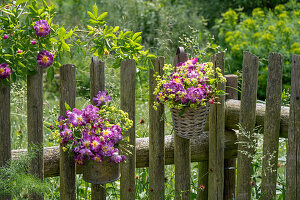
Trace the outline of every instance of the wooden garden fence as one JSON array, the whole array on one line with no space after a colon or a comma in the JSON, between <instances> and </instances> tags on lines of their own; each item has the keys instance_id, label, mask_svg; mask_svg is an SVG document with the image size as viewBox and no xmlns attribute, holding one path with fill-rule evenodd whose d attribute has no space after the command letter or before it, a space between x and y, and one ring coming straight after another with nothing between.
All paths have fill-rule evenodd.
<instances>
[{"instance_id":1,"label":"wooden garden fence","mask_svg":"<svg viewBox=\"0 0 300 200\"><path fill-rule=\"evenodd\" d=\"M241 100L237 100L238 96L237 90L238 80L236 75L227 75L227 96L220 97L217 104L212 105L206 130L200 138L190 140L181 138L176 135L165 135L164 128L164 122L161 117L164 111L162 106L156 112L152 107L155 97L153 93L155 85L154 73L163 74L164 57L159 57L152 61L154 68L149 71L149 138L136 138L134 125L128 132L133 154L128 157L127 162L121 164L120 199L125 200L135 199L135 168L149 167L149 199L155 200L164 199L165 178L164 165L175 164L175 199L190 199L190 162L199 162L198 194L197 199L209 200L230 199L246 200L251 199L251 188L252 162L251 157L242 152L255 153L250 144L253 139L253 129L259 125L263 128L264 135L262 181L261 187L262 199L274 199L276 194L276 187L279 137L288 138L286 200L295 200L300 199L300 61L300 55L293 55L292 60L291 100L290 107L281 107L283 56L276 53L269 53L268 82L266 94L266 104L257 103L258 57L248 52L244 52L243 59L242 87ZM81 173L81 166L75 166L73 158L64 153L58 146L43 148L31 165L30 172L40 178L60 176L60 200L71 200L76 199L76 173ZM31 144L43 146L43 127L42 70L38 69L38 74L27 77L27 113L28 138L29 150ZM11 158L15 159L26 150L11 150L10 99L10 88L1 84L0 91L0 166L4 165L7 160ZM129 113L129 117L135 122L136 65L134 60L124 60L121 64L120 85L121 109ZM71 108L75 108L76 87L75 66L69 64L60 67L60 114L65 114L65 102L69 104ZM105 90L105 63L93 56L90 68L90 82L91 98L100 90ZM105 185L98 185L92 184L92 200L105 199ZM224 51L211 57L211 61L224 72ZM174 64L187 60L188 55L184 53L183 48L179 48L174 59ZM246 134L237 134L233 130L238 128L239 123ZM29 199L43 199L43 197L35 194L30 194ZM225 84L219 84L217 88L224 89ZM0 196L0 199L10 199L10 196ZM206 189L199 189L203 185Z\"/></svg>"}]
</instances>

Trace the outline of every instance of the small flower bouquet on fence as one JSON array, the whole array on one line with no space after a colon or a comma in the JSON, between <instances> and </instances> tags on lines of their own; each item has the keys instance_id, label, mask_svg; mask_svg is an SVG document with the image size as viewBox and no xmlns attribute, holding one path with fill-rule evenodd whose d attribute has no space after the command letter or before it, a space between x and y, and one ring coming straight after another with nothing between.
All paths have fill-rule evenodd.
<instances>
[{"instance_id":1,"label":"small flower bouquet on fence","mask_svg":"<svg viewBox=\"0 0 300 200\"><path fill-rule=\"evenodd\" d=\"M209 113L210 105L215 102L217 95L224 94L225 91L217 90L216 85L217 83L226 81L221 72L220 68L213 68L213 63L210 62L202 64L198 62L198 59L194 57L183 63L178 63L175 67L168 63L163 67L164 72L164 76L156 76L157 86L154 91L154 95L156 95L156 101L154 105L155 110L159 104L167 104L170 106L175 133L181 137L186 138L191 138L196 137L203 133L208 113Z\"/></svg>"},{"instance_id":2,"label":"small flower bouquet on fence","mask_svg":"<svg viewBox=\"0 0 300 200\"><path fill-rule=\"evenodd\" d=\"M120 146L120 143L125 143L122 133L130 128L134 123L128 118L128 114L118 109L113 106L104 104L111 102L111 97L104 92L100 92L93 99L95 106L91 105L87 105L84 109L80 110L74 108L71 112L68 108L65 117L60 116L58 120L58 131L56 131L55 137L58 138L64 152L67 151L74 156L75 163L83 166L83 179L88 182L96 184L101 184L111 182L117 180L120 176L119 163L124 161L126 159L125 155L120 155L119 148L123 147L125 153L126 151L125 145Z\"/></svg>"}]
</instances>

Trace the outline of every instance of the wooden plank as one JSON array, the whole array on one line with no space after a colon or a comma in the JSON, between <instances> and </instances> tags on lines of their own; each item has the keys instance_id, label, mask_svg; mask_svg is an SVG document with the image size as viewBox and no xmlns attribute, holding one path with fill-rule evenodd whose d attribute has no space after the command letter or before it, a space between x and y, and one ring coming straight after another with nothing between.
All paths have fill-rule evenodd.
<instances>
[{"instance_id":1,"label":"wooden plank","mask_svg":"<svg viewBox=\"0 0 300 200\"><path fill-rule=\"evenodd\" d=\"M74 158L67 153L69 152L64 152L60 146L60 199L65 200L76 200L76 184L75 163ZM67 103L71 108L75 108L76 88L76 81L75 74L76 70L74 65L66 64L68 65L63 65L60 69L60 115L64 116L66 112L65 103Z\"/></svg>"},{"instance_id":2,"label":"wooden plank","mask_svg":"<svg viewBox=\"0 0 300 200\"><path fill-rule=\"evenodd\" d=\"M226 101L225 120L226 118L225 125L226 129L230 130L231 129L238 129L238 124L240 119L240 115L241 101L237 100L230 99ZM283 138L287 138L288 136L289 113L290 108L285 106L281 106L280 123L280 134L279 136ZM264 126L264 120L266 105L262 103L256 103L256 125L260 127L261 128L265 127ZM260 133L264 133L262 129Z\"/></svg>"},{"instance_id":3,"label":"wooden plank","mask_svg":"<svg viewBox=\"0 0 300 200\"><path fill-rule=\"evenodd\" d=\"M263 154L262 169L262 180L261 187L262 199L268 200L272 199L276 199L277 166L278 162L278 152L279 142L280 122L281 101L282 91L282 82L283 60L283 55L276 53L270 53L269 57L268 74L268 78L266 96L266 108L264 124Z\"/></svg>"},{"instance_id":4,"label":"wooden plank","mask_svg":"<svg viewBox=\"0 0 300 200\"><path fill-rule=\"evenodd\" d=\"M197 200L208 200L208 166L209 165L208 161L203 161L198 163L198 185L197 196Z\"/></svg>"},{"instance_id":5,"label":"wooden plank","mask_svg":"<svg viewBox=\"0 0 300 200\"><path fill-rule=\"evenodd\" d=\"M135 131L135 113L136 105L135 107L136 95L136 69L135 62L132 58L131 60L125 60L121 62L121 87L120 91L121 101L121 109L129 114L129 117L134 123L133 127L124 134L129 136L129 144L133 146L130 149L132 153L130 156L127 156L126 163L121 163L120 198L122 200L135 200L135 179L136 157L136 153L135 138L136 140Z\"/></svg>"},{"instance_id":6,"label":"wooden plank","mask_svg":"<svg viewBox=\"0 0 300 200\"><path fill-rule=\"evenodd\" d=\"M30 162L30 167L29 169L30 173L42 180L43 180L43 172L44 168L43 163L43 73L42 69L39 65L36 69L37 73L31 76L31 75L27 76L27 119L28 141L28 150L35 146L41 149L37 153L35 158ZM29 199L35 200L36 199L44 199L42 195L39 195L32 193L29 194Z\"/></svg>"},{"instance_id":7,"label":"wooden plank","mask_svg":"<svg viewBox=\"0 0 300 200\"><path fill-rule=\"evenodd\" d=\"M53 147L48 147L44 148L44 177L52 177L59 176L59 164L60 154L58 145ZM208 132L204 132L202 136L196 139L191 139L191 162L200 162L208 160ZM149 138L136 138L136 168L142 168L149 167ZM237 146L236 144L237 140L235 132L226 130L225 133L225 152L224 157L228 159L237 157ZM174 164L174 135L166 135L164 141L165 139L165 165L169 165ZM24 149L19 150L12 150L12 159L18 159L18 157L28 151ZM80 165L76 165L76 173L82 173L82 169Z\"/></svg>"},{"instance_id":8,"label":"wooden plank","mask_svg":"<svg viewBox=\"0 0 300 200\"><path fill-rule=\"evenodd\" d=\"M96 96L99 91L104 91L105 89L105 63L101 61L99 61L99 58L93 55L90 67L90 95L91 103L93 104L92 98ZM106 198L106 184L99 185L95 184L90 184L92 185L91 190L91 199L94 200L105 200Z\"/></svg>"},{"instance_id":9,"label":"wooden plank","mask_svg":"<svg viewBox=\"0 0 300 200\"><path fill-rule=\"evenodd\" d=\"M241 97L240 118L239 120L241 125L249 135L250 141L254 137L252 132L255 128L256 110L257 88L258 80L258 57L248 52L244 52L243 59L242 89ZM252 159L247 156L244 152L246 151L253 155L254 149L248 147L245 143L249 143L248 137L240 136L239 139L238 150L237 177L237 200L251 200L251 189L250 185L252 170Z\"/></svg>"},{"instance_id":10,"label":"wooden plank","mask_svg":"<svg viewBox=\"0 0 300 200\"><path fill-rule=\"evenodd\" d=\"M164 106L160 105L157 110L154 110L153 107L156 97L153 93L156 86L156 81L153 75L157 72L161 76L163 75L164 57L160 57L152 61L154 69L150 69L149 74L149 135L149 191L150 191L149 195L149 199L155 200L164 199L165 187L164 185L165 181L165 176L164 169L165 161L164 138L165 140L164 125L163 115L164 113Z\"/></svg>"},{"instance_id":11,"label":"wooden plank","mask_svg":"<svg viewBox=\"0 0 300 200\"><path fill-rule=\"evenodd\" d=\"M288 142L287 163L286 172L287 176L286 181L287 179L286 188L286 199L289 200L300 199L300 186L299 188L300 182L300 77L300 55L293 55L292 60L291 86L291 101L290 108L291 106L290 114L290 118L288 136Z\"/></svg>"},{"instance_id":12,"label":"wooden plank","mask_svg":"<svg viewBox=\"0 0 300 200\"><path fill-rule=\"evenodd\" d=\"M235 195L235 189L236 169L236 159L234 158L232 159L225 159L224 162L224 200L230 200L234 199ZM226 81L226 100L231 99L238 99L238 90L237 92L238 86L238 76L236 75L225 75Z\"/></svg>"},{"instance_id":13,"label":"wooden plank","mask_svg":"<svg viewBox=\"0 0 300 200\"><path fill-rule=\"evenodd\" d=\"M187 200L190 199L190 175L191 171L190 167L191 159L191 155L190 140L188 139L179 137L175 132L174 135L174 139L175 143L174 152L175 176L175 199ZM176 55L174 58L174 65L178 64L180 62L184 62L188 60L188 54L184 53L184 48L180 46L177 50Z\"/></svg>"},{"instance_id":14,"label":"wooden plank","mask_svg":"<svg viewBox=\"0 0 300 200\"><path fill-rule=\"evenodd\" d=\"M215 199L223 199L224 187L224 143L225 121L225 96L219 96L217 100L217 104L212 104L210 108L209 119L209 159L208 194L208 199L212 200ZM224 66L225 62L224 57L226 53L222 52L212 56L211 61L213 62L214 68L219 67L224 75ZM225 83L218 83L217 88L220 90L225 90Z\"/></svg>"},{"instance_id":15,"label":"wooden plank","mask_svg":"<svg viewBox=\"0 0 300 200\"><path fill-rule=\"evenodd\" d=\"M0 139L0 167L4 166L9 159L11 159L11 135L10 106L10 87L0 83ZM9 195L0 195L0 199L7 200L11 199Z\"/></svg>"}]
</instances>

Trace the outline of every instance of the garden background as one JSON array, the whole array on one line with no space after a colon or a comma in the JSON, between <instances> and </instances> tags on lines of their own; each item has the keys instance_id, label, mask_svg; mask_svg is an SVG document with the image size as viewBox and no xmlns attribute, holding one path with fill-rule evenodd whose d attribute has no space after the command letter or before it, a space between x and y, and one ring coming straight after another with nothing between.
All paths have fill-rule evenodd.
<instances>
[{"instance_id":1,"label":"garden background","mask_svg":"<svg viewBox=\"0 0 300 200\"><path fill-rule=\"evenodd\" d=\"M267 64L269 52L277 52L282 54L284 58L283 91L282 105L289 105L289 95L292 54L300 54L300 4L295 1L279 0L256 0L252 1L242 0L214 0L208 1L186 0L153 0L149 1L139 0L112 0L108 1L102 0L48 0L48 4L55 4L57 13L56 18L52 20L68 29L78 26L79 32L84 31L89 18L87 13L96 2L100 12L108 12L107 23L112 26L119 26L123 30L130 30L134 32L142 32L142 45L152 53L158 56L165 56L167 63L171 63L177 46L184 46L188 53L200 57L202 61L207 61L212 54L216 52L226 50L225 67L225 74L236 74L241 78L242 59L243 51L249 51L260 58L258 99L264 103L267 80ZM11 99L12 105L12 149L27 148L26 111L26 83L21 81L12 85L12 95ZM82 107L89 103L89 67L92 55L88 51L90 43L83 43L78 52L72 52L70 57L66 57L63 63L71 63L77 66L76 80L77 84L77 98L76 107ZM44 146L51 146L58 145L52 136L50 126L56 121L59 114L59 75L55 74L51 81L44 77ZM137 68L137 102L136 121L137 137L148 137L148 69ZM111 66L112 60L111 56L106 56L106 88L114 99L119 99L119 71ZM278 199L284 199L285 191L285 171L286 139L280 138L278 181L277 186ZM262 151L262 134L258 140L257 153L254 161L254 173L253 198L257 200L260 196L261 161ZM136 199L147 199L148 193L148 168L136 169ZM166 166L166 199L173 199L174 189L174 166ZM45 199L59 199L59 177L45 179L49 184L49 191L45 194ZM90 185L82 180L81 175L77 175L77 199L86 199L90 194ZM118 199L119 191L119 182L107 185L107 198L112 199ZM197 163L192 163L192 194L197 195ZM166 134L171 134L172 127L169 113L167 113L167 127ZM88 36L78 33L78 37L82 42L86 41ZM118 100L114 104L119 105Z\"/></svg>"}]
</instances>

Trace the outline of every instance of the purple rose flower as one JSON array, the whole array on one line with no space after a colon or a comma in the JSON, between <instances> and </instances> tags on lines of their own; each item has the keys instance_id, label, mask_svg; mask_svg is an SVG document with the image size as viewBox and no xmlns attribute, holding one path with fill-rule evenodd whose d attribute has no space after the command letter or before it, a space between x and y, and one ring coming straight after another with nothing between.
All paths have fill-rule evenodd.
<instances>
[{"instance_id":1,"label":"purple rose flower","mask_svg":"<svg viewBox=\"0 0 300 200\"><path fill-rule=\"evenodd\" d=\"M99 110L100 109L95 106L91 105L87 105L84 109L80 110L82 111L82 116L85 122L90 123L90 122L95 120L99 118L100 117L98 113Z\"/></svg>"},{"instance_id":2,"label":"purple rose flower","mask_svg":"<svg viewBox=\"0 0 300 200\"><path fill-rule=\"evenodd\" d=\"M46 37L50 32L50 28L46 20L40 20L36 22L35 21L35 25L34 28L36 32L36 35L40 37Z\"/></svg>"},{"instance_id":3,"label":"purple rose flower","mask_svg":"<svg viewBox=\"0 0 300 200\"><path fill-rule=\"evenodd\" d=\"M84 158L80 155L75 155L74 158L76 164L83 165L84 163Z\"/></svg>"},{"instance_id":4,"label":"purple rose flower","mask_svg":"<svg viewBox=\"0 0 300 200\"><path fill-rule=\"evenodd\" d=\"M8 68L6 63L2 63L1 65L0 63L0 79L5 79L9 77L11 73L11 72L10 68Z\"/></svg>"},{"instance_id":5,"label":"purple rose flower","mask_svg":"<svg viewBox=\"0 0 300 200\"><path fill-rule=\"evenodd\" d=\"M110 102L112 98L110 96L106 95L107 93L107 91L99 91L98 93L93 99L94 104L99 107L100 106L104 103L106 102Z\"/></svg>"},{"instance_id":6,"label":"purple rose flower","mask_svg":"<svg viewBox=\"0 0 300 200\"><path fill-rule=\"evenodd\" d=\"M204 94L203 90L199 89L201 88L196 88L192 87L190 88L188 88L187 91L187 96L192 103L196 103L198 99L200 101L205 97Z\"/></svg>"},{"instance_id":7,"label":"purple rose flower","mask_svg":"<svg viewBox=\"0 0 300 200\"><path fill-rule=\"evenodd\" d=\"M110 158L110 162L118 163L122 162L127 158L123 155L119 155L119 153L118 152L114 152L112 156Z\"/></svg>"},{"instance_id":8,"label":"purple rose flower","mask_svg":"<svg viewBox=\"0 0 300 200\"><path fill-rule=\"evenodd\" d=\"M44 68L45 68L52 65L52 64L54 60L54 59L53 55L49 52L45 50L42 50L42 51L38 53L37 57L37 61L40 66Z\"/></svg>"}]
</instances>

